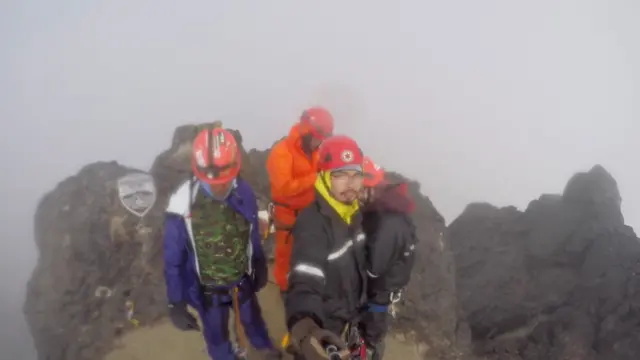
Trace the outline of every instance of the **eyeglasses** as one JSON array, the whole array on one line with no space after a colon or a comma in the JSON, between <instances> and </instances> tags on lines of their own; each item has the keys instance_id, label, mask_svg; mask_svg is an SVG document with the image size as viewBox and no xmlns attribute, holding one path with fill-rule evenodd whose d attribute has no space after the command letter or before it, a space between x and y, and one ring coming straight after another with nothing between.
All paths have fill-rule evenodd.
<instances>
[{"instance_id":1,"label":"eyeglasses","mask_svg":"<svg viewBox=\"0 0 640 360\"><path fill-rule=\"evenodd\" d=\"M332 173L331 176L332 181L338 184L342 185L353 184L357 185L362 183L364 179L363 173L358 172L351 174L346 172L338 171Z\"/></svg>"}]
</instances>

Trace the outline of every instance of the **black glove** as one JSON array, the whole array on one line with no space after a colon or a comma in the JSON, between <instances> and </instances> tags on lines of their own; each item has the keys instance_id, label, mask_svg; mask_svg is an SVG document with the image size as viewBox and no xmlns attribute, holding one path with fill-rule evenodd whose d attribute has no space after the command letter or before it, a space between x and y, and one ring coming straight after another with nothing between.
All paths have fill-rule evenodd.
<instances>
[{"instance_id":1,"label":"black glove","mask_svg":"<svg viewBox=\"0 0 640 360\"><path fill-rule=\"evenodd\" d=\"M262 257L254 260L253 267L253 288L256 293L266 286L268 279L268 268L266 260Z\"/></svg>"},{"instance_id":2,"label":"black glove","mask_svg":"<svg viewBox=\"0 0 640 360\"><path fill-rule=\"evenodd\" d=\"M169 310L170 318L174 326L180 330L187 331L193 330L198 331L200 330L199 326L195 317L187 311L186 304L181 302L177 303L169 304Z\"/></svg>"},{"instance_id":3,"label":"black glove","mask_svg":"<svg viewBox=\"0 0 640 360\"><path fill-rule=\"evenodd\" d=\"M291 344L295 350L303 355L306 360L324 360L329 359L333 360L334 358L345 359L349 358L349 351L344 341L336 334L328 330L319 327L312 318L303 318L294 324L291 330ZM328 350L333 347L333 351Z\"/></svg>"}]
</instances>

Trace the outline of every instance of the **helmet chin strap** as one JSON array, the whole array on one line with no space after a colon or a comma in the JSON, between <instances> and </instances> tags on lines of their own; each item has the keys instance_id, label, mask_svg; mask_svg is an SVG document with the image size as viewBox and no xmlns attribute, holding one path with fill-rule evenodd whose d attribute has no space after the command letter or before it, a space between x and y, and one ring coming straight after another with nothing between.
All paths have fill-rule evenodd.
<instances>
[{"instance_id":1,"label":"helmet chin strap","mask_svg":"<svg viewBox=\"0 0 640 360\"><path fill-rule=\"evenodd\" d=\"M210 185L204 182L200 181L200 185L202 189L206 192L208 196L218 201L222 201L226 200L232 191L236 186L236 179L234 178L229 184L229 185L226 192L221 196L213 193L213 192Z\"/></svg>"}]
</instances>

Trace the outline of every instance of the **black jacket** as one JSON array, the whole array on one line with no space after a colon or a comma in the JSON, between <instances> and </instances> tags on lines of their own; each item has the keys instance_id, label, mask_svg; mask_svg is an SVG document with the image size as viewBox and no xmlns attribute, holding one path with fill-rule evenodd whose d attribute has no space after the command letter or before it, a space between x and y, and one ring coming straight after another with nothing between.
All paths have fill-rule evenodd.
<instances>
[{"instance_id":1,"label":"black jacket","mask_svg":"<svg viewBox=\"0 0 640 360\"><path fill-rule=\"evenodd\" d=\"M406 194L406 189L401 185L392 185L380 189L374 203L363 212L363 228L367 237L366 249L367 255L367 271L369 278L367 293L370 302L378 304L388 304L390 293L404 288L409 281L414 263L416 242L415 227L410 215L413 210L413 204Z\"/></svg>"},{"instance_id":2,"label":"black jacket","mask_svg":"<svg viewBox=\"0 0 640 360\"><path fill-rule=\"evenodd\" d=\"M311 317L321 326L338 334L343 326L357 317L359 310L366 301L366 280L365 236L361 228L361 216L358 211L352 218L351 225L347 225L330 205L320 194L316 193L316 199L298 215L292 231L293 241L288 282L288 288L285 298L285 306L287 322L289 329L301 318Z\"/></svg>"}]
</instances>

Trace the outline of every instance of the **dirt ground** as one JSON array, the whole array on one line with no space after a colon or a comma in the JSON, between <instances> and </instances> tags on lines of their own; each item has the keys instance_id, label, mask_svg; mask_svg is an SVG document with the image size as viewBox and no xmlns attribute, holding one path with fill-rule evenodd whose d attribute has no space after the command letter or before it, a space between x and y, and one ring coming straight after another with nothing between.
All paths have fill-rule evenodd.
<instances>
[{"instance_id":1,"label":"dirt ground","mask_svg":"<svg viewBox=\"0 0 640 360\"><path fill-rule=\"evenodd\" d=\"M122 337L114 350L107 356L105 360L175 360L179 359L200 360L209 360L200 332L184 332L176 330L168 320L152 327L142 327ZM260 300L264 316L275 345L279 345L285 331L283 307L278 288L271 283L259 293ZM401 341L398 337L390 335L387 339L386 359L419 360L417 346ZM250 353L249 359L259 359Z\"/></svg>"}]
</instances>

